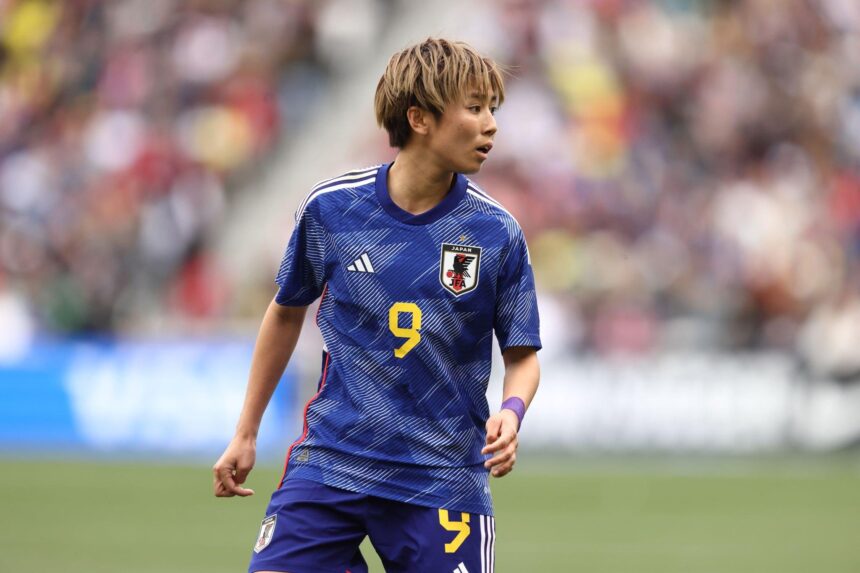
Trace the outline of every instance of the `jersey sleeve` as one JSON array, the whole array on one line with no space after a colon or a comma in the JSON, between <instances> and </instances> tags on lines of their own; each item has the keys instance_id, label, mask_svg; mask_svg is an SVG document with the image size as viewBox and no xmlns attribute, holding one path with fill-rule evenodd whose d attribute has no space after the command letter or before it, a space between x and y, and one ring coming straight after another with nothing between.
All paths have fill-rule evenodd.
<instances>
[{"instance_id":1,"label":"jersey sleeve","mask_svg":"<svg viewBox=\"0 0 860 573\"><path fill-rule=\"evenodd\" d=\"M326 281L325 270L326 253L325 244L325 231L309 205L300 215L285 252L275 282L280 287L275 299L278 304L285 306L307 306L321 295Z\"/></svg>"},{"instance_id":2,"label":"jersey sleeve","mask_svg":"<svg viewBox=\"0 0 860 573\"><path fill-rule=\"evenodd\" d=\"M518 229L501 265L498 282L494 327L502 352L510 347L525 346L541 349L542 345L539 334L539 319L533 274L527 246L522 232Z\"/></svg>"}]
</instances>

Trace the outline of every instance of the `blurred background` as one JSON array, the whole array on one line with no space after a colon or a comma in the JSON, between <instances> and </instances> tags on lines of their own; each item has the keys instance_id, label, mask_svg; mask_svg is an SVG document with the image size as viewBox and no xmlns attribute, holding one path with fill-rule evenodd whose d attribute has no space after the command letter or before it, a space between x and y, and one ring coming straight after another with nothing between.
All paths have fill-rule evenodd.
<instances>
[{"instance_id":1,"label":"blurred background","mask_svg":"<svg viewBox=\"0 0 860 573\"><path fill-rule=\"evenodd\" d=\"M391 53L432 35L466 40L508 67L507 92L492 157L474 179L518 218L529 242L543 319L542 384L522 432L523 451L516 473L496 483L499 571L859 571L860 445L860 3L855 0L440 0L431 4L404 0L0 0L0 469L0 570L236 571L244 568L284 453L301 429L301 409L318 380L321 339L311 320L264 420L254 498L228 501L211 498L209 468L229 440L240 409L253 343L299 203L316 181L395 156L373 119L372 92ZM498 367L488 397L493 408L501 401Z\"/></svg>"}]
</instances>

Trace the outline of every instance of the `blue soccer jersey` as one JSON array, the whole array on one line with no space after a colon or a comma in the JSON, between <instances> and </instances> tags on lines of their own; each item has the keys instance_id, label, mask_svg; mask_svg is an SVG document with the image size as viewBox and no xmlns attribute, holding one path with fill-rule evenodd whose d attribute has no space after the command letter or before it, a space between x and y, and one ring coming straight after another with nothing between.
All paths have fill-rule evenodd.
<instances>
[{"instance_id":1,"label":"blue soccer jersey","mask_svg":"<svg viewBox=\"0 0 860 573\"><path fill-rule=\"evenodd\" d=\"M349 173L317 185L298 208L296 225L276 279L280 289L275 299L280 305L303 306L322 296L316 319L325 343L320 389L306 406L304 432L288 451L284 478L309 479L334 487L424 506L492 515L492 505L484 463L485 425L489 412L486 393L491 367L492 334L495 330L501 349L517 346L540 347L538 310L528 251L520 226L502 206L459 173L445 198L430 211L415 216L399 208L390 198L387 187L388 164Z\"/></svg>"}]
</instances>

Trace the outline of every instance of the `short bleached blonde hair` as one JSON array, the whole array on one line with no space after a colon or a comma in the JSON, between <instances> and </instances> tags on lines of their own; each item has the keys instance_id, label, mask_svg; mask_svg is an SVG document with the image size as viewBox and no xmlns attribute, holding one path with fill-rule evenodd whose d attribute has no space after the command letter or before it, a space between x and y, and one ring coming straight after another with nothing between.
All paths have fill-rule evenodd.
<instances>
[{"instance_id":1,"label":"short bleached blonde hair","mask_svg":"<svg viewBox=\"0 0 860 573\"><path fill-rule=\"evenodd\" d=\"M498 106L504 101L504 86L501 67L489 58L483 56L465 42L430 38L393 55L378 83L375 96L375 110L377 122L388 132L391 146L401 148L405 146L411 135L411 128L407 118L407 111L412 105L428 111L440 118L446 105L465 97L466 93L474 91L485 96L492 95Z\"/></svg>"}]
</instances>

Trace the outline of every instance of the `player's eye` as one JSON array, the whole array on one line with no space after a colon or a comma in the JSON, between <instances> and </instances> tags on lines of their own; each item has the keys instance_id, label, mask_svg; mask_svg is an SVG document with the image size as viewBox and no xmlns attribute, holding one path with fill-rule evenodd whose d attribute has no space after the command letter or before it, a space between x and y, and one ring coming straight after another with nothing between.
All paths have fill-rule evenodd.
<instances>
[{"instance_id":1,"label":"player's eye","mask_svg":"<svg viewBox=\"0 0 860 573\"><path fill-rule=\"evenodd\" d=\"M491 106L490 109L491 114L494 116L498 109L498 106Z\"/></svg>"},{"instance_id":2,"label":"player's eye","mask_svg":"<svg viewBox=\"0 0 860 573\"><path fill-rule=\"evenodd\" d=\"M480 111L480 106L478 105L471 105L470 107L469 105L469 110L475 113L479 113Z\"/></svg>"}]
</instances>

